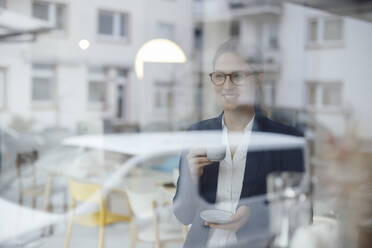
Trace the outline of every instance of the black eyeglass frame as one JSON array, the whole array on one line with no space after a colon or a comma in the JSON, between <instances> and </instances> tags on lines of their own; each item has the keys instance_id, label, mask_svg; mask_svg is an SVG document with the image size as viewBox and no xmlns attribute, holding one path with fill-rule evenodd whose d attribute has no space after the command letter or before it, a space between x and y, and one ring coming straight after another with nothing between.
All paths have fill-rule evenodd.
<instances>
[{"instance_id":1,"label":"black eyeglass frame","mask_svg":"<svg viewBox=\"0 0 372 248\"><path fill-rule=\"evenodd\" d=\"M253 72L239 71L235 71L233 72L228 74L221 72L215 72L209 73L210 80L211 80L214 85L218 86L222 86L226 82L227 76L231 79L230 80L234 85L239 86L243 85L245 83L238 83L234 82L234 81L231 76L234 74L239 73L244 73L247 77L252 76L256 76L260 73L258 72ZM216 73L220 73L224 75L224 81L221 83L215 83L212 78L213 74L215 74Z\"/></svg>"}]
</instances>

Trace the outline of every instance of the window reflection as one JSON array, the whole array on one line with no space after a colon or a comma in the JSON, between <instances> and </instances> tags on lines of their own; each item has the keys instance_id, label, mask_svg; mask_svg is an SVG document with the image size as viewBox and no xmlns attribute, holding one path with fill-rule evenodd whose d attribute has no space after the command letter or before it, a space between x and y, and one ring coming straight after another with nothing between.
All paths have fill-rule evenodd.
<instances>
[{"instance_id":1,"label":"window reflection","mask_svg":"<svg viewBox=\"0 0 372 248\"><path fill-rule=\"evenodd\" d=\"M266 221L268 217L272 224L265 232L253 227L236 245L255 247L256 242L286 247L291 239L295 247L303 247L305 239L328 247L371 247L371 184L371 160L372 142L369 100L371 96L370 76L372 33L371 2L346 0L341 2L306 0L162 0L112 1L66 0L0 0L0 216L7 227L0 230L0 247L58 247L68 243L66 237L70 236L70 246L141 247L160 246L170 243L168 247L199 247L189 243L191 236L199 243L213 227L198 226L190 229L189 221L174 215L176 205L173 199L185 178L180 165L186 151L220 144L221 133L212 133L225 122L212 123L211 118L228 114L227 106L241 96L241 103L250 104L267 119L263 128L272 127L280 134L271 136L254 136L246 151L253 149L249 156L243 151L246 143L238 144L238 158L248 157L249 165L230 171L231 164L218 159L214 163L221 173L210 173L211 167L201 172L205 175L196 185L196 194L182 204L189 212L194 202L236 211L232 206L240 199L239 192L260 192L256 197L246 197L250 215L248 221ZM286 161L286 151L298 142L306 147L306 177L314 179L298 186L297 175L282 173L267 175L274 170L282 170L294 161ZM222 69L227 79L215 85L208 75L214 71L218 55L214 58L220 44L233 39L243 46L237 54L244 62L228 56ZM243 69L257 85L249 84L238 95L235 91L243 74L236 74L236 66L245 63L250 67ZM219 205L210 205L212 197L205 185L218 182L220 174ZM238 183L239 176L252 169L258 154L263 165L249 173L249 183L243 186ZM76 218L79 213L88 215L96 228L86 230ZM84 196L72 206L69 200L76 188ZM281 137L287 126L303 137ZM201 210L191 219L202 221ZM116 218L103 220L106 214L114 213ZM248 210L244 207L241 211L243 220ZM67 227L68 219L74 224L72 229ZM95 193L100 200L89 200ZM313 222L304 224L312 215ZM194 127L202 132L190 132ZM266 145L276 145L266 151ZM244 113L234 119L242 120Z\"/></svg>"}]
</instances>

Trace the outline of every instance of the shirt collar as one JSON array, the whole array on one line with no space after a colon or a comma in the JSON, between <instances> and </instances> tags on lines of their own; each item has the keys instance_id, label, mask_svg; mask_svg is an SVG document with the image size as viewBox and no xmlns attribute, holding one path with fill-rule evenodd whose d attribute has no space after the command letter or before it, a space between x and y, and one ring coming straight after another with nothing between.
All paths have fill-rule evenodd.
<instances>
[{"instance_id":1,"label":"shirt collar","mask_svg":"<svg viewBox=\"0 0 372 248\"><path fill-rule=\"evenodd\" d=\"M252 131L253 124L255 119L255 114L246 126L245 125L244 132L251 131ZM223 129L227 129L227 128L224 121L224 115L222 115L222 127Z\"/></svg>"}]
</instances>

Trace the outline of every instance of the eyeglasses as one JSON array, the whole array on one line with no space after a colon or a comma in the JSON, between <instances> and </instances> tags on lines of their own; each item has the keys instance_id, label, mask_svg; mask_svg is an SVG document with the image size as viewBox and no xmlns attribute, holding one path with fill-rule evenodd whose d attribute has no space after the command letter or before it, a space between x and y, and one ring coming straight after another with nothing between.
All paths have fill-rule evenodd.
<instances>
[{"instance_id":1,"label":"eyeglasses","mask_svg":"<svg viewBox=\"0 0 372 248\"><path fill-rule=\"evenodd\" d=\"M248 80L252 80L254 78L255 74L255 73L246 72L242 71L236 71L238 72L233 72L229 74L226 74L222 72L213 72L209 74L211 80L215 85L220 86L224 84L226 80L226 79L228 75L230 79L233 84L238 86L242 85L246 82L247 78Z\"/></svg>"}]
</instances>

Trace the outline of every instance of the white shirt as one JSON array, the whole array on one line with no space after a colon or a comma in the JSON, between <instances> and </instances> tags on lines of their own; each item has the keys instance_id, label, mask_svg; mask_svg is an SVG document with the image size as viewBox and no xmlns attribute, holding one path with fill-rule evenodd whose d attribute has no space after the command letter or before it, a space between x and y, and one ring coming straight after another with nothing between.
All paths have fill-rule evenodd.
<instances>
[{"instance_id":1,"label":"white shirt","mask_svg":"<svg viewBox=\"0 0 372 248\"><path fill-rule=\"evenodd\" d=\"M224 122L224 118L222 118L223 136L223 141L226 146L226 156L224 160L220 161L218 179L216 197L216 209L219 209L235 213L240 197L243 183L248 146L254 120L254 116L251 121L247 125L244 130L244 133L241 138L238 146L235 151L234 156L232 160L229 138L229 132ZM231 245L237 242L235 232L229 230L217 229L211 229L209 235L207 247L213 247Z\"/></svg>"}]
</instances>

